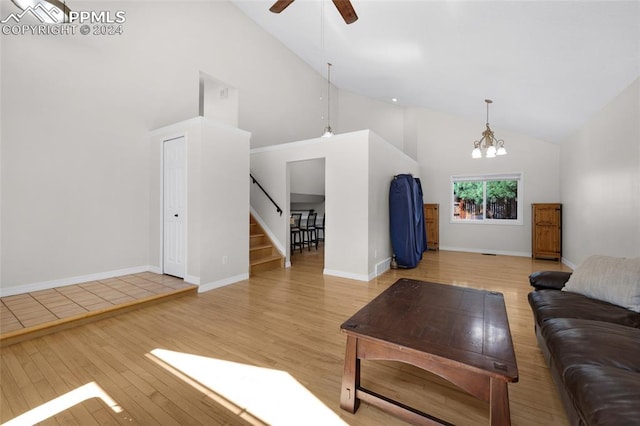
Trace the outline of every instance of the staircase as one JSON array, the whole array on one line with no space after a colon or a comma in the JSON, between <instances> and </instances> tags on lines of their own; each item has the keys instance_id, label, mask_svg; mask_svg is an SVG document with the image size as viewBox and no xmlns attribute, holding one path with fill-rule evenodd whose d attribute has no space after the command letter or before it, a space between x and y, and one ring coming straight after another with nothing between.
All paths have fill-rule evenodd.
<instances>
[{"instance_id":1,"label":"staircase","mask_svg":"<svg viewBox=\"0 0 640 426\"><path fill-rule=\"evenodd\" d=\"M284 257L280 254L262 228L256 221L252 215L250 215L250 274L261 272L274 269L280 269L284 268Z\"/></svg>"}]
</instances>

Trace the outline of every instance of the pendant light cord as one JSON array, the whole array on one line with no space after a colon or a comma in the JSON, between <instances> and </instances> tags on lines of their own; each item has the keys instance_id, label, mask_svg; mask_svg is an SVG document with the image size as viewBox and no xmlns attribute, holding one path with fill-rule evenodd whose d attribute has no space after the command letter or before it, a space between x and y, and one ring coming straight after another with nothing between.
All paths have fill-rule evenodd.
<instances>
[{"instance_id":1,"label":"pendant light cord","mask_svg":"<svg viewBox=\"0 0 640 426\"><path fill-rule=\"evenodd\" d=\"M488 102L486 103L487 107L487 115L486 124L489 125L489 104Z\"/></svg>"},{"instance_id":2,"label":"pendant light cord","mask_svg":"<svg viewBox=\"0 0 640 426\"><path fill-rule=\"evenodd\" d=\"M486 125L489 126L489 106L493 101L489 99L485 99L487 114Z\"/></svg>"},{"instance_id":3,"label":"pendant light cord","mask_svg":"<svg viewBox=\"0 0 640 426\"><path fill-rule=\"evenodd\" d=\"M325 59L325 26L324 5L324 0L322 0L321 3L320 35L321 39L320 41L321 53L321 59L323 63Z\"/></svg>"},{"instance_id":4,"label":"pendant light cord","mask_svg":"<svg viewBox=\"0 0 640 426\"><path fill-rule=\"evenodd\" d=\"M330 96L331 88L330 90L331 80L331 68L332 64L328 62L327 61L328 71L328 78L327 83L328 81L327 96L327 111L328 109L327 118L327 125L330 129Z\"/></svg>"},{"instance_id":5,"label":"pendant light cord","mask_svg":"<svg viewBox=\"0 0 640 426\"><path fill-rule=\"evenodd\" d=\"M327 63L327 126L327 130L331 133L330 118L330 108L331 76L331 68L332 64L326 59L325 42L325 0L320 1L321 8L320 31L321 41L320 39L321 55L321 60Z\"/></svg>"}]
</instances>

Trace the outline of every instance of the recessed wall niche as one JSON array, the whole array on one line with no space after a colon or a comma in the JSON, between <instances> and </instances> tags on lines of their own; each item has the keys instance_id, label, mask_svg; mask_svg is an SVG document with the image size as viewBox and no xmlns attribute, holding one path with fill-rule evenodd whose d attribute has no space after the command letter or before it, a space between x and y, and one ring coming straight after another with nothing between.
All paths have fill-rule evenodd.
<instances>
[{"instance_id":1,"label":"recessed wall niche","mask_svg":"<svg viewBox=\"0 0 640 426\"><path fill-rule=\"evenodd\" d=\"M238 89L211 76L201 71L199 79L199 116L204 117L217 122L229 125L233 127L238 127Z\"/></svg>"}]
</instances>

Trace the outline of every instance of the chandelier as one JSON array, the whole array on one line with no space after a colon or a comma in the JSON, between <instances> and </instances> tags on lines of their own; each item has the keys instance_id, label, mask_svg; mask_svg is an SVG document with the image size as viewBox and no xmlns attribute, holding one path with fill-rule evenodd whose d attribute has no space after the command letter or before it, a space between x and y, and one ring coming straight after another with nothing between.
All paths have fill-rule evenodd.
<instances>
[{"instance_id":1,"label":"chandelier","mask_svg":"<svg viewBox=\"0 0 640 426\"><path fill-rule=\"evenodd\" d=\"M474 148L472 152L472 159L483 158L483 150L486 158L493 158L497 155L499 156L508 154L504 146L504 141L501 139L496 139L493 132L490 128L489 123L489 106L493 101L489 99L485 99L485 103L487 104L487 116L486 129L482 133L482 139L474 141Z\"/></svg>"}]
</instances>

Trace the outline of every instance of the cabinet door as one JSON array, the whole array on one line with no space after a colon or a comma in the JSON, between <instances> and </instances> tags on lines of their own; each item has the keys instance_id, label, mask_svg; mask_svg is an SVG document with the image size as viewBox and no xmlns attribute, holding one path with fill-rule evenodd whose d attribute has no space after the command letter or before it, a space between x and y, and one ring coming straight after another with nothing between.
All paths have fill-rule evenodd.
<instances>
[{"instance_id":1,"label":"cabinet door","mask_svg":"<svg viewBox=\"0 0 640 426\"><path fill-rule=\"evenodd\" d=\"M425 224L427 232L427 243L428 249L433 250L439 250L439 204L424 204L424 210Z\"/></svg>"},{"instance_id":2,"label":"cabinet door","mask_svg":"<svg viewBox=\"0 0 640 426\"><path fill-rule=\"evenodd\" d=\"M560 259L561 255L561 208L560 204L533 204L532 227L532 253L533 257Z\"/></svg>"},{"instance_id":3,"label":"cabinet door","mask_svg":"<svg viewBox=\"0 0 640 426\"><path fill-rule=\"evenodd\" d=\"M556 256L558 251L559 242L557 228L552 225L538 225L536 231L536 243L535 250L538 255L543 256Z\"/></svg>"},{"instance_id":4,"label":"cabinet door","mask_svg":"<svg viewBox=\"0 0 640 426\"><path fill-rule=\"evenodd\" d=\"M550 206L536 206L535 211L535 222L536 226L559 226L559 207L554 205Z\"/></svg>"}]
</instances>

